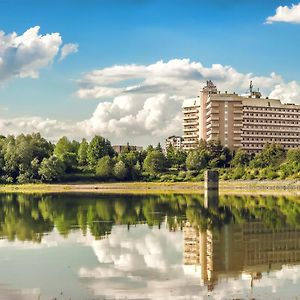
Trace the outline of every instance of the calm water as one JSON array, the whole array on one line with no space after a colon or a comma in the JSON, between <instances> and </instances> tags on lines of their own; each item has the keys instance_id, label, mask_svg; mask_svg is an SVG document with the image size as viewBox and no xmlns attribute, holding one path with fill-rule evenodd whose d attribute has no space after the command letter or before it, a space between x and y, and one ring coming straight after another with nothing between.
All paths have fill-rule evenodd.
<instances>
[{"instance_id":1,"label":"calm water","mask_svg":"<svg viewBox=\"0 0 300 300\"><path fill-rule=\"evenodd\" d=\"M172 195L148 196L72 195L59 195L32 196L24 195L0 195L0 299L180 299L300 299L300 203L298 198L262 196L223 196L219 198L219 205L208 209L203 207L203 196Z\"/></svg>"}]
</instances>

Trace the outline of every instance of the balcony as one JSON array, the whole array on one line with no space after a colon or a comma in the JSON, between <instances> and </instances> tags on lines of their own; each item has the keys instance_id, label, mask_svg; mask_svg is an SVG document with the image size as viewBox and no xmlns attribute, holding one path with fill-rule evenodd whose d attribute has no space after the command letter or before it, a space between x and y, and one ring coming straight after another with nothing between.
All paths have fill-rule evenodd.
<instances>
[{"instance_id":1,"label":"balcony","mask_svg":"<svg viewBox=\"0 0 300 300\"><path fill-rule=\"evenodd\" d=\"M199 137L199 135L198 134L194 134L190 135L184 134L183 137L184 139L188 138L187 139L191 138L194 139L198 139Z\"/></svg>"},{"instance_id":2,"label":"balcony","mask_svg":"<svg viewBox=\"0 0 300 300\"><path fill-rule=\"evenodd\" d=\"M184 127L183 131L184 133L187 132L197 132L198 133L199 132L199 128L195 127L196 128L189 128L185 129Z\"/></svg>"},{"instance_id":3,"label":"balcony","mask_svg":"<svg viewBox=\"0 0 300 300\"><path fill-rule=\"evenodd\" d=\"M199 109L197 108L183 108L183 112L186 113L199 113Z\"/></svg>"},{"instance_id":4,"label":"balcony","mask_svg":"<svg viewBox=\"0 0 300 300\"><path fill-rule=\"evenodd\" d=\"M190 116L183 116L183 120L196 119L200 118L199 117L199 115L195 115L197 114Z\"/></svg>"},{"instance_id":5,"label":"balcony","mask_svg":"<svg viewBox=\"0 0 300 300\"><path fill-rule=\"evenodd\" d=\"M183 126L195 126L199 125L199 122L197 121L193 121L191 122L183 122Z\"/></svg>"},{"instance_id":6,"label":"balcony","mask_svg":"<svg viewBox=\"0 0 300 300\"><path fill-rule=\"evenodd\" d=\"M196 139L192 140L185 140L184 139L183 144L194 144L198 143L198 140Z\"/></svg>"}]
</instances>

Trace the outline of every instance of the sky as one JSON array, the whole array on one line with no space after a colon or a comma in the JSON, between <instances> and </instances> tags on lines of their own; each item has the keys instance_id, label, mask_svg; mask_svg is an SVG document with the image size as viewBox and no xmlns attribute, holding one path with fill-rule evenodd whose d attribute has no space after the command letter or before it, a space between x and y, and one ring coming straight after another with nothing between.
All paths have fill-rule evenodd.
<instances>
[{"instance_id":1,"label":"sky","mask_svg":"<svg viewBox=\"0 0 300 300\"><path fill-rule=\"evenodd\" d=\"M182 101L187 98L196 97L207 80L212 79L219 89L242 93L247 91L250 79L266 96L278 98L285 102L300 103L300 38L300 3L281 0L264 1L226 0L160 0L71 0L58 1L54 0L0 0L0 135L38 132L53 141L64 135L72 139L91 138L96 134L106 137L114 144L130 143L144 146L164 141L167 136L182 133L181 112Z\"/></svg>"}]
</instances>

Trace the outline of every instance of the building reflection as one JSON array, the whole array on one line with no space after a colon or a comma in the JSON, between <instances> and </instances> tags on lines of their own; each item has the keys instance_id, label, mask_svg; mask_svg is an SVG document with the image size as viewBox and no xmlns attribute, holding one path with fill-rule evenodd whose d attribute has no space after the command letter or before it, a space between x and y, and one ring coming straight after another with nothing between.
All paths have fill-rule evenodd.
<instances>
[{"instance_id":1,"label":"building reflection","mask_svg":"<svg viewBox=\"0 0 300 300\"><path fill-rule=\"evenodd\" d=\"M211 291L218 281L225 277L238 277L241 273L251 275L251 285L255 279L260 279L263 273L281 269L282 265L300 263L300 230L288 225L278 230L271 229L259 221L251 221L240 224L231 224L225 225L219 230L208 230L202 231L187 222L183 228L184 234L184 264L199 266L201 271L201 278Z\"/></svg>"}]
</instances>

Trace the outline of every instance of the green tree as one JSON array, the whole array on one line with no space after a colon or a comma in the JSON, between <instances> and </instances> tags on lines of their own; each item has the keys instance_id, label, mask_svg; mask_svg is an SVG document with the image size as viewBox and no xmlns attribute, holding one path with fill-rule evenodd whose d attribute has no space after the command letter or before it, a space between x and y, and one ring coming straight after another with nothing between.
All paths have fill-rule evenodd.
<instances>
[{"instance_id":1,"label":"green tree","mask_svg":"<svg viewBox=\"0 0 300 300\"><path fill-rule=\"evenodd\" d=\"M186 159L186 166L188 170L199 171L207 167L208 155L206 151L193 150L189 152Z\"/></svg>"},{"instance_id":2,"label":"green tree","mask_svg":"<svg viewBox=\"0 0 300 300\"><path fill-rule=\"evenodd\" d=\"M270 166L277 166L284 161L284 160L286 156L286 152L283 147L282 145L273 143L271 144L266 144L261 152L255 155L254 159L251 162L251 166L257 168L262 168Z\"/></svg>"},{"instance_id":3,"label":"green tree","mask_svg":"<svg viewBox=\"0 0 300 300\"><path fill-rule=\"evenodd\" d=\"M49 158L44 158L41 164L38 172L41 177L41 180L44 181L48 182L57 181L64 175L65 170L65 166L63 162L58 158L56 156L52 156Z\"/></svg>"},{"instance_id":4,"label":"green tree","mask_svg":"<svg viewBox=\"0 0 300 300\"><path fill-rule=\"evenodd\" d=\"M86 166L88 162L87 157L88 149L89 145L86 139L82 139L82 140L79 146L78 150L77 159L80 166Z\"/></svg>"},{"instance_id":5,"label":"green tree","mask_svg":"<svg viewBox=\"0 0 300 300\"><path fill-rule=\"evenodd\" d=\"M247 153L247 152L242 149L238 149L235 154L232 160L232 166L236 167L241 166L247 166L249 163L251 159L251 155Z\"/></svg>"},{"instance_id":6,"label":"green tree","mask_svg":"<svg viewBox=\"0 0 300 300\"><path fill-rule=\"evenodd\" d=\"M60 139L59 140L56 145L54 151L54 155L58 157L65 165L66 168L66 172L71 172L75 170L78 164L77 159L78 143L74 141L72 142L66 137L65 136Z\"/></svg>"},{"instance_id":7,"label":"green tree","mask_svg":"<svg viewBox=\"0 0 300 300\"><path fill-rule=\"evenodd\" d=\"M0 158L2 167L2 171L5 175L4 176L11 181L26 182L38 179L38 174L37 170L39 165L43 159L49 157L53 151L53 147L51 143L42 138L40 134L36 134L26 135L22 134L16 137L12 136L9 136L3 140L1 138L1 154Z\"/></svg>"},{"instance_id":8,"label":"green tree","mask_svg":"<svg viewBox=\"0 0 300 300\"><path fill-rule=\"evenodd\" d=\"M99 159L100 159L105 156L110 156L110 157L114 156L115 153L112 147L110 141L100 136L95 136L90 143L88 148L87 155L87 159L89 163L92 167L96 165Z\"/></svg>"},{"instance_id":9,"label":"green tree","mask_svg":"<svg viewBox=\"0 0 300 300\"><path fill-rule=\"evenodd\" d=\"M127 174L128 171L124 162L122 161L120 161L116 163L113 169L114 176L120 180L122 180L126 178Z\"/></svg>"},{"instance_id":10,"label":"green tree","mask_svg":"<svg viewBox=\"0 0 300 300\"><path fill-rule=\"evenodd\" d=\"M99 160L96 166L96 175L103 179L108 179L112 178L113 174L113 164L112 160L110 156L106 155Z\"/></svg>"},{"instance_id":11,"label":"green tree","mask_svg":"<svg viewBox=\"0 0 300 300\"><path fill-rule=\"evenodd\" d=\"M158 150L153 150L148 153L144 161L144 170L149 173L152 174L157 174L164 171L166 167L166 159L162 152Z\"/></svg>"}]
</instances>

